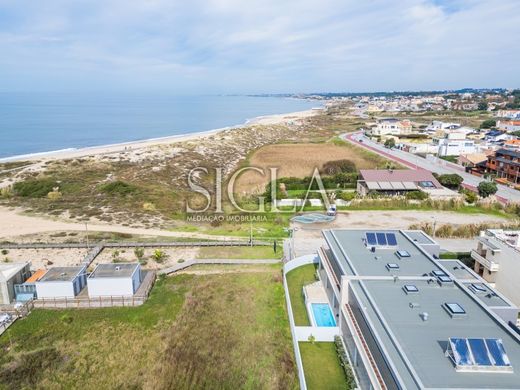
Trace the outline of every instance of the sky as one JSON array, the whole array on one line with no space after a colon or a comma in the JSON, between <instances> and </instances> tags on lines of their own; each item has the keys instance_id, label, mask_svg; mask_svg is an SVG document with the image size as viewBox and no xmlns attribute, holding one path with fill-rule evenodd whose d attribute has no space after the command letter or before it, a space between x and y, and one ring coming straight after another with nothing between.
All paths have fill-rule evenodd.
<instances>
[{"instance_id":1,"label":"sky","mask_svg":"<svg viewBox=\"0 0 520 390\"><path fill-rule=\"evenodd\" d=\"M218 94L428 90L465 88L520 87L520 0L512 0L205 0L0 0L0 91L141 91L186 94L214 93Z\"/></svg>"}]
</instances>

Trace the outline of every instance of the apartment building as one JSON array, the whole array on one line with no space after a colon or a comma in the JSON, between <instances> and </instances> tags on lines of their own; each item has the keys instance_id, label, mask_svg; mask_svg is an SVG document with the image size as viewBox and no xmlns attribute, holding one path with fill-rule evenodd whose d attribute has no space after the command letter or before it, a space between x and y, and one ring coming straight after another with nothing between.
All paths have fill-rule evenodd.
<instances>
[{"instance_id":1,"label":"apartment building","mask_svg":"<svg viewBox=\"0 0 520 390\"><path fill-rule=\"evenodd\" d=\"M508 183L518 184L520 175L520 151L502 148L497 150L494 154L488 156L488 160L486 164L486 172L495 174L498 179L505 179Z\"/></svg>"},{"instance_id":2,"label":"apartment building","mask_svg":"<svg viewBox=\"0 0 520 390\"><path fill-rule=\"evenodd\" d=\"M475 262L474 271L484 278L488 282L512 301L515 305L520 305L520 290L519 286L520 276L520 231L510 231L499 229L490 229L482 232L477 239L476 248L470 253Z\"/></svg>"},{"instance_id":3,"label":"apartment building","mask_svg":"<svg viewBox=\"0 0 520 390\"><path fill-rule=\"evenodd\" d=\"M423 232L391 230L379 231L351 230L325 230L323 234L326 243L319 251L318 273L346 348L361 389L518 389L520 382L520 335L514 329L519 309L458 260L438 260L439 245Z\"/></svg>"},{"instance_id":4,"label":"apartment building","mask_svg":"<svg viewBox=\"0 0 520 390\"><path fill-rule=\"evenodd\" d=\"M462 154L469 154L476 153L477 149L474 140L468 140L466 137L466 133L462 132L455 131L446 133L443 137L436 137L432 139L433 145L437 146L438 150L437 154L441 157L448 156L458 156Z\"/></svg>"}]
</instances>

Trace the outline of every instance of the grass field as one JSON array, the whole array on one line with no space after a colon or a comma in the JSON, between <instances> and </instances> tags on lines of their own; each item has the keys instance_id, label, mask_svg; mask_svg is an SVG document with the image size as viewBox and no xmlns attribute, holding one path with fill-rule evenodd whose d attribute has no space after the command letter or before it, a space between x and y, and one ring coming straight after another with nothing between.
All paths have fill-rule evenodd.
<instances>
[{"instance_id":1,"label":"grass field","mask_svg":"<svg viewBox=\"0 0 520 390\"><path fill-rule=\"evenodd\" d=\"M302 290L303 286L316 281L315 276L315 272L316 268L314 264L310 264L295 269L286 274L288 287L295 324L297 326L310 326L310 322L307 313Z\"/></svg>"},{"instance_id":2,"label":"grass field","mask_svg":"<svg viewBox=\"0 0 520 390\"><path fill-rule=\"evenodd\" d=\"M147 303L141 307L82 310L34 310L29 317L14 324L0 339L0 388L73 388L102 389L107 388L184 389L212 388L225 389L294 389L298 387L279 266L265 266L263 272L222 274L179 275L158 281Z\"/></svg>"},{"instance_id":3,"label":"grass field","mask_svg":"<svg viewBox=\"0 0 520 390\"><path fill-rule=\"evenodd\" d=\"M337 355L334 343L330 342L318 342L314 343L306 342L300 342L299 346L305 373L306 384L309 390L319 390L323 389L332 390L343 390L348 389L347 383L343 369L340 365L340 361Z\"/></svg>"},{"instance_id":4,"label":"grass field","mask_svg":"<svg viewBox=\"0 0 520 390\"><path fill-rule=\"evenodd\" d=\"M241 175L236 182L235 193L242 195L249 193L259 193L265 191L265 185L270 181L269 168L278 168L277 177L304 177L312 175L314 168L320 168L328 161L347 159L355 163L358 169L381 167L387 160L377 155L354 146L345 146L348 144L322 143L306 144L279 144L264 146L250 156L248 165L263 169L266 174L262 175L257 172L249 171Z\"/></svg>"},{"instance_id":5,"label":"grass field","mask_svg":"<svg viewBox=\"0 0 520 390\"><path fill-rule=\"evenodd\" d=\"M283 254L283 248L280 243L277 247L277 252L275 253L272 246L237 247L201 247L199 251L198 258L203 259L280 259Z\"/></svg>"}]
</instances>

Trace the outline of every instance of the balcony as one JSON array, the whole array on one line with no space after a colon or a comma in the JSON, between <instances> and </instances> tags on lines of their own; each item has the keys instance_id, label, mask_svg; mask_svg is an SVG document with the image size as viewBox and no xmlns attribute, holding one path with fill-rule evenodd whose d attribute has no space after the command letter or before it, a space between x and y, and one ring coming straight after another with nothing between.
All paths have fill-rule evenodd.
<instances>
[{"instance_id":1,"label":"balcony","mask_svg":"<svg viewBox=\"0 0 520 390\"><path fill-rule=\"evenodd\" d=\"M492 272L495 272L499 270L499 264L480 255L477 251L473 250L471 252L471 257L476 261L481 264L487 269Z\"/></svg>"}]
</instances>

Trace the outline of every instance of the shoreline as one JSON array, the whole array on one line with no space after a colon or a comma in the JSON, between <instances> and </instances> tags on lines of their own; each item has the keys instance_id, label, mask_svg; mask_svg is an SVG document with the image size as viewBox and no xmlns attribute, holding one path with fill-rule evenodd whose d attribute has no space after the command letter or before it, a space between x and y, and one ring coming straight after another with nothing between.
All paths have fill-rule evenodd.
<instances>
[{"instance_id":1,"label":"shoreline","mask_svg":"<svg viewBox=\"0 0 520 390\"><path fill-rule=\"evenodd\" d=\"M203 131L139 140L104 145L74 148L74 147L52 151L38 152L0 158L0 163L27 161L40 161L60 159L67 159L108 154L129 151L158 145L169 144L180 142L191 141L215 135L224 131L241 128L252 125L273 125L289 123L315 115L325 109L325 106L320 108L312 108L308 110L279 114L260 116L250 119L241 124Z\"/></svg>"}]
</instances>

